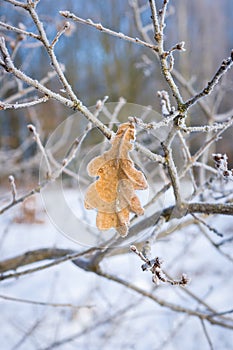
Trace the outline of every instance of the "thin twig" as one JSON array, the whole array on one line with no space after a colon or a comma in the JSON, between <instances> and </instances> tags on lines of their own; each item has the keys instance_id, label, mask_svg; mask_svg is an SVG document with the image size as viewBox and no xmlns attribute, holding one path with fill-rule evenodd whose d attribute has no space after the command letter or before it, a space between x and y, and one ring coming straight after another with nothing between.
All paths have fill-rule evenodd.
<instances>
[{"instance_id":1,"label":"thin twig","mask_svg":"<svg viewBox=\"0 0 233 350\"><path fill-rule=\"evenodd\" d=\"M221 241L220 242L215 244L215 246L219 247L227 243L229 243L233 241L233 236L228 237L230 238L226 238Z\"/></svg>"},{"instance_id":2,"label":"thin twig","mask_svg":"<svg viewBox=\"0 0 233 350\"><path fill-rule=\"evenodd\" d=\"M152 22L154 27L155 39L160 45L161 47L161 40L160 36L162 35L163 29L164 28L160 28L159 19L157 10L156 5L154 0L149 0L149 2L151 10L152 18Z\"/></svg>"},{"instance_id":3,"label":"thin twig","mask_svg":"<svg viewBox=\"0 0 233 350\"><path fill-rule=\"evenodd\" d=\"M36 89L43 93L43 94L52 98L71 108L75 108L74 102L58 94L47 88L42 84L36 80L31 78L15 67L11 59L9 52L6 47L4 38L0 36L0 50L2 54L3 58L4 64L1 64L6 71L13 74L14 76L23 81L29 85L33 86Z\"/></svg>"},{"instance_id":4,"label":"thin twig","mask_svg":"<svg viewBox=\"0 0 233 350\"><path fill-rule=\"evenodd\" d=\"M30 124L27 126L29 130L33 135L36 142L43 156L46 163L47 169L48 170L47 174L47 178L51 178L52 171L48 157L45 149L40 139L40 136L38 132L37 131L35 126L31 124Z\"/></svg>"},{"instance_id":5,"label":"thin twig","mask_svg":"<svg viewBox=\"0 0 233 350\"><path fill-rule=\"evenodd\" d=\"M28 3L28 7L27 9L31 16L39 32L40 36L45 48L46 49L51 61L52 65L58 76L61 82L63 87L70 98L76 105L79 105L81 102L77 97L73 91L65 76L64 72L63 72L55 54L53 48L54 45L50 45L46 32L40 19L39 18L37 13L34 7L34 4Z\"/></svg>"},{"instance_id":6,"label":"thin twig","mask_svg":"<svg viewBox=\"0 0 233 350\"><path fill-rule=\"evenodd\" d=\"M70 24L69 22L65 22L65 23L62 28L58 31L50 46L52 49L58 41L61 36L70 28Z\"/></svg>"},{"instance_id":7,"label":"thin twig","mask_svg":"<svg viewBox=\"0 0 233 350\"><path fill-rule=\"evenodd\" d=\"M209 313L193 310L189 308L183 307L179 305L171 303L165 300L161 299L154 294L151 293L115 275L101 271L102 270L97 270L97 274L109 280L115 281L117 283L123 285L128 288L143 296L152 300L160 305L160 306L168 308L179 313L184 313L206 320L212 324L220 325L225 328L233 329L233 323L228 323L218 319L211 318Z\"/></svg>"},{"instance_id":8,"label":"thin twig","mask_svg":"<svg viewBox=\"0 0 233 350\"><path fill-rule=\"evenodd\" d=\"M148 131L149 130L155 130L165 126L167 126L177 117L179 113L177 112L176 112L171 115L166 117L162 120L159 122L155 122L145 123L139 118L135 116L132 116L128 117L128 120L135 123L136 124L141 128Z\"/></svg>"},{"instance_id":9,"label":"thin twig","mask_svg":"<svg viewBox=\"0 0 233 350\"><path fill-rule=\"evenodd\" d=\"M12 203L15 203L16 202L17 192L15 181L13 174L12 176L11 174L8 178L11 186L12 194Z\"/></svg>"},{"instance_id":10,"label":"thin twig","mask_svg":"<svg viewBox=\"0 0 233 350\"><path fill-rule=\"evenodd\" d=\"M12 61L9 53L5 44L5 41L3 37L0 37L0 50L2 54L4 60L2 65L7 72L11 73L19 79L23 81L27 84L32 86L39 91L45 95L60 102L62 104L74 110L80 111L87 119L91 122L104 134L106 138L111 139L113 132L106 126L88 110L88 108L83 105L80 100L73 101L58 94L47 88L41 83L31 78L15 67Z\"/></svg>"},{"instance_id":11,"label":"thin twig","mask_svg":"<svg viewBox=\"0 0 233 350\"><path fill-rule=\"evenodd\" d=\"M154 0L149 0L150 8L151 8L152 20L154 28L154 37L158 44L158 51L161 68L162 73L170 88L176 101L178 106L178 109L181 113L183 110L183 100L178 88L173 78L167 62L167 55L164 49L164 36L163 34L164 24L163 22L161 29L160 26L157 8ZM164 8L164 15L165 17L166 6Z\"/></svg>"},{"instance_id":12,"label":"thin twig","mask_svg":"<svg viewBox=\"0 0 233 350\"><path fill-rule=\"evenodd\" d=\"M187 275L182 274L182 276L180 280L175 280L168 277L166 273L162 270L161 266L162 264L162 260L157 257L153 259L149 259L140 251L134 245L130 245L130 250L139 256L140 258L144 263L141 267L143 271L151 271L152 275L152 282L158 285L160 281L164 282L165 283L169 283L172 285L186 286L188 284L189 280L186 276Z\"/></svg>"},{"instance_id":13,"label":"thin twig","mask_svg":"<svg viewBox=\"0 0 233 350\"><path fill-rule=\"evenodd\" d=\"M76 305L68 303L52 303L37 301L27 299L23 299L9 296L0 294L0 298L5 300L18 302L21 303L36 305L49 307L53 307L58 308L56 307L63 308L69 308L76 309L87 308L91 308L94 306L92 305Z\"/></svg>"},{"instance_id":14,"label":"thin twig","mask_svg":"<svg viewBox=\"0 0 233 350\"><path fill-rule=\"evenodd\" d=\"M223 61L220 67L213 77L208 83L206 87L192 98L185 102L184 105L185 109L191 108L189 107L193 105L198 101L198 100L205 96L210 94L213 90L215 86L219 83L219 81L224 74L232 67L233 61L233 50L230 57L224 60Z\"/></svg>"},{"instance_id":15,"label":"thin twig","mask_svg":"<svg viewBox=\"0 0 233 350\"><path fill-rule=\"evenodd\" d=\"M199 217L198 217L194 214L193 213L191 214L195 219L196 220L206 227L208 228L208 230L216 234L217 236L222 237L223 237L223 234L221 233L213 227L211 226L206 222Z\"/></svg>"},{"instance_id":16,"label":"thin twig","mask_svg":"<svg viewBox=\"0 0 233 350\"><path fill-rule=\"evenodd\" d=\"M136 141L134 144L135 148L134 146L135 149L143 154L149 159L154 162L157 162L163 164L165 163L165 161L164 157L158 154L152 152L147 148L142 145Z\"/></svg>"},{"instance_id":17,"label":"thin twig","mask_svg":"<svg viewBox=\"0 0 233 350\"><path fill-rule=\"evenodd\" d=\"M13 0L4 0L9 3L10 3L15 6L20 7L24 9L27 9L27 4L25 3L19 2L21 1Z\"/></svg>"},{"instance_id":18,"label":"thin twig","mask_svg":"<svg viewBox=\"0 0 233 350\"><path fill-rule=\"evenodd\" d=\"M22 29L18 28L8 24L1 21L0 22L0 26L8 30L16 32L16 33L28 36L38 40L40 40L40 36L31 32L26 31Z\"/></svg>"},{"instance_id":19,"label":"thin twig","mask_svg":"<svg viewBox=\"0 0 233 350\"><path fill-rule=\"evenodd\" d=\"M86 20L79 17L68 11L61 11L59 12L63 17L71 19L76 22L77 22L91 26L100 31L119 38L127 41L141 45L142 45L156 51L158 50L157 46L154 45L140 39L131 37L119 32L116 32L110 29L105 27L100 23L95 23L90 19L86 19Z\"/></svg>"},{"instance_id":20,"label":"thin twig","mask_svg":"<svg viewBox=\"0 0 233 350\"><path fill-rule=\"evenodd\" d=\"M13 109L15 110L21 108L26 108L34 106L38 104L47 102L49 99L49 97L48 96L44 96L44 97L36 99L35 100L23 103L18 103L12 104L6 103L2 101L0 101L0 110L4 110Z\"/></svg>"},{"instance_id":21,"label":"thin twig","mask_svg":"<svg viewBox=\"0 0 233 350\"><path fill-rule=\"evenodd\" d=\"M160 30L162 31L164 29L165 25L165 20L167 9L167 5L168 7L169 0L163 0L163 4L162 9L161 9L159 14L160 16L159 15L160 23Z\"/></svg>"},{"instance_id":22,"label":"thin twig","mask_svg":"<svg viewBox=\"0 0 233 350\"><path fill-rule=\"evenodd\" d=\"M4 103L10 103L14 101L16 101L27 95L31 92L34 91L34 87L32 86L22 89L19 91L6 98L5 97ZM46 76L39 81L40 84L43 85L44 85L56 76L56 72L52 71L49 71Z\"/></svg>"},{"instance_id":23,"label":"thin twig","mask_svg":"<svg viewBox=\"0 0 233 350\"><path fill-rule=\"evenodd\" d=\"M93 247L95 248L90 248L85 251L71 254L66 254L66 255L51 262L43 265L32 268L27 269L19 272L15 272L3 274L0 274L0 281L8 279L16 278L46 269L57 265L64 262L71 260L75 260L80 257L94 252L99 249L97 248Z\"/></svg>"},{"instance_id":24,"label":"thin twig","mask_svg":"<svg viewBox=\"0 0 233 350\"><path fill-rule=\"evenodd\" d=\"M210 237L207 233L204 227L200 225L199 224L200 230L205 237L218 252L219 253L222 255L227 259L232 262L233 262L233 257L229 254L225 252L225 251L221 249L221 246L217 246L219 245L215 243Z\"/></svg>"},{"instance_id":25,"label":"thin twig","mask_svg":"<svg viewBox=\"0 0 233 350\"><path fill-rule=\"evenodd\" d=\"M207 133L212 132L210 131L216 132L219 130L224 129L226 124L228 123L232 124L233 122L233 117L230 118L230 119L222 123L215 123L211 125L198 126L194 126L188 127L184 125L179 125L180 129L184 131L185 132L191 133L196 132L202 132Z\"/></svg>"},{"instance_id":26,"label":"thin twig","mask_svg":"<svg viewBox=\"0 0 233 350\"><path fill-rule=\"evenodd\" d=\"M182 203L181 191L179 178L176 166L174 162L172 153L171 144L177 132L175 128L173 128L168 135L166 140L162 143L162 147L164 151L165 158L166 164L171 181L175 198L176 200L177 206L180 207Z\"/></svg>"},{"instance_id":27,"label":"thin twig","mask_svg":"<svg viewBox=\"0 0 233 350\"><path fill-rule=\"evenodd\" d=\"M210 317L221 316L233 313L233 309L229 309L231 310L228 310L220 312L215 312L211 314L210 313Z\"/></svg>"},{"instance_id":28,"label":"thin twig","mask_svg":"<svg viewBox=\"0 0 233 350\"><path fill-rule=\"evenodd\" d=\"M200 319L203 330L209 346L210 350L214 350L214 348L212 342L208 333L203 319Z\"/></svg>"}]
</instances>

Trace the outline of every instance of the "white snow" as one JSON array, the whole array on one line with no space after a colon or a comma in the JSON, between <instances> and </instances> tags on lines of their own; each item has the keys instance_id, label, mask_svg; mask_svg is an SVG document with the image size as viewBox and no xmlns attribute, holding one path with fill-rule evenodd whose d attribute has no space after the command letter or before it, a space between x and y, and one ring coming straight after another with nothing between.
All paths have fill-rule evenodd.
<instances>
[{"instance_id":1,"label":"white snow","mask_svg":"<svg viewBox=\"0 0 233 350\"><path fill-rule=\"evenodd\" d=\"M151 349L175 350L210 349L199 319L188 315L171 311L121 285L80 269L70 262L65 262L54 267L15 279L9 279L1 282L0 295L49 303L65 303L92 307L78 309L35 305L0 299L0 314L1 320L0 347L4 350L60 349L64 350L77 349L85 350L110 349L134 349L138 350ZM177 279L184 271L192 280L187 288L218 311L233 310L232 292L233 288L232 270L232 262L218 252L205 237L196 225L181 230L156 243L153 253L164 260L164 269ZM84 248L61 234L50 221L43 209L40 196L36 196L37 216L43 223L13 223L14 218L20 216L20 205L0 216L0 248L1 260L35 249L49 247L70 248L78 251ZM103 270L116 275L147 291L153 291L154 295L166 301L197 310L205 309L180 288L162 284L158 288L151 283L151 272L142 272L140 259L133 253L107 258L101 264ZM232 349L233 339L233 331L204 322L215 350ZM226 238L232 235L233 218L227 217L210 218L208 223L218 228ZM53 344L75 335L77 337L71 342L64 342L61 346ZM233 256L232 242L222 249ZM207 232L216 242L221 240L212 232ZM72 198L71 191L67 190L67 198ZM71 207L76 199L74 192Z\"/></svg>"}]
</instances>

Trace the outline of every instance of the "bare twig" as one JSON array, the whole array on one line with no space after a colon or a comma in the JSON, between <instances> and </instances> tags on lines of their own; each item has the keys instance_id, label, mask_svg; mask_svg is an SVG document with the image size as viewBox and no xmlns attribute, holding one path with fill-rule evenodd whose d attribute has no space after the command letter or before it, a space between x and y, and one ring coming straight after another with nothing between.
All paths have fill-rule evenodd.
<instances>
[{"instance_id":1,"label":"bare twig","mask_svg":"<svg viewBox=\"0 0 233 350\"><path fill-rule=\"evenodd\" d=\"M26 10L27 8L27 3L25 3L15 0L4 0L9 3L10 3L15 6L20 7Z\"/></svg>"},{"instance_id":2,"label":"bare twig","mask_svg":"<svg viewBox=\"0 0 233 350\"><path fill-rule=\"evenodd\" d=\"M167 138L162 144L162 145L164 152L166 164L171 181L176 202L178 207L181 206L182 202L180 184L178 173L174 162L172 153L171 144L176 133L177 132L175 128L173 128L170 132Z\"/></svg>"},{"instance_id":3,"label":"bare twig","mask_svg":"<svg viewBox=\"0 0 233 350\"><path fill-rule=\"evenodd\" d=\"M65 22L65 23L62 28L58 31L50 46L52 49L58 41L61 36L70 28L70 24L69 22Z\"/></svg>"},{"instance_id":4,"label":"bare twig","mask_svg":"<svg viewBox=\"0 0 233 350\"><path fill-rule=\"evenodd\" d=\"M208 203L197 202L195 203L182 203L182 207L178 209L176 206L171 206L158 211L154 213L150 216L142 220L131 227L129 231L129 237L133 236L141 232L146 229L154 226L157 222L159 217L163 216L166 221L177 218L180 219L189 214L194 213L199 213L212 215L217 214L224 215L228 215L233 216L233 204Z\"/></svg>"},{"instance_id":5,"label":"bare twig","mask_svg":"<svg viewBox=\"0 0 233 350\"><path fill-rule=\"evenodd\" d=\"M223 321L220 319L216 319L212 318L210 313L202 312L194 310L175 304L169 302L161 299L155 295L125 280L115 275L98 270L97 274L124 286L147 298L148 298L159 304L160 306L168 308L179 313L185 313L189 315L197 317L208 321L212 324L220 325L225 328L233 329L233 323Z\"/></svg>"},{"instance_id":6,"label":"bare twig","mask_svg":"<svg viewBox=\"0 0 233 350\"><path fill-rule=\"evenodd\" d=\"M26 31L22 29L18 28L8 24L1 21L0 22L0 26L8 30L16 32L16 33L28 36L38 40L40 40L40 36L31 32Z\"/></svg>"},{"instance_id":7,"label":"bare twig","mask_svg":"<svg viewBox=\"0 0 233 350\"><path fill-rule=\"evenodd\" d=\"M223 234L221 233L213 227L211 226L206 222L199 217L198 217L194 214L192 213L191 215L199 222L203 225L208 228L208 230L214 233L218 236L221 237L223 237Z\"/></svg>"},{"instance_id":8,"label":"bare twig","mask_svg":"<svg viewBox=\"0 0 233 350\"><path fill-rule=\"evenodd\" d=\"M227 123L230 124L232 124L233 122L233 118L230 118L230 120L228 120L222 123L215 123L211 125L198 126L194 126L188 127L184 125L181 124L179 125L180 129L184 131L189 133L196 132L202 132L207 133L212 132L210 131L216 132L219 130L224 129Z\"/></svg>"},{"instance_id":9,"label":"bare twig","mask_svg":"<svg viewBox=\"0 0 233 350\"><path fill-rule=\"evenodd\" d=\"M57 259L65 256L71 254L75 254L76 252L75 251L70 249L48 248L43 248L31 251L27 251L26 253L4 260L0 262L0 273L3 273L8 271L15 270L20 267L22 267L33 263L38 262L49 259L50 260Z\"/></svg>"},{"instance_id":10,"label":"bare twig","mask_svg":"<svg viewBox=\"0 0 233 350\"><path fill-rule=\"evenodd\" d=\"M228 180L228 179L233 180L233 169L229 170L228 167L228 158L226 154L212 154L216 166L220 175L224 178Z\"/></svg>"},{"instance_id":11,"label":"bare twig","mask_svg":"<svg viewBox=\"0 0 233 350\"><path fill-rule=\"evenodd\" d=\"M169 115L174 114L174 111L172 111L169 95L168 95L167 91L163 90L162 91L158 91L157 94L160 99L162 114L164 117L171 116Z\"/></svg>"},{"instance_id":12,"label":"bare twig","mask_svg":"<svg viewBox=\"0 0 233 350\"><path fill-rule=\"evenodd\" d=\"M163 164L164 162L164 157L162 157L162 156L152 152L150 150L139 143L137 142L135 142L134 145L135 145L135 149L143 154L149 159L154 162L157 162Z\"/></svg>"},{"instance_id":13,"label":"bare twig","mask_svg":"<svg viewBox=\"0 0 233 350\"><path fill-rule=\"evenodd\" d=\"M105 27L100 23L95 23L90 19L86 19L86 20L79 17L68 11L61 11L59 12L63 17L71 19L76 22L77 22L91 26L100 31L119 38L130 42L145 46L156 51L158 50L157 46L149 43L138 38L133 38L126 35L122 33L114 31Z\"/></svg>"},{"instance_id":14,"label":"bare twig","mask_svg":"<svg viewBox=\"0 0 233 350\"><path fill-rule=\"evenodd\" d=\"M43 187L48 183L44 182L43 184L39 185L17 199L15 201L8 204L0 209L0 215L2 214L14 206L18 204L23 202L26 199L34 195L35 194L40 192Z\"/></svg>"},{"instance_id":15,"label":"bare twig","mask_svg":"<svg viewBox=\"0 0 233 350\"><path fill-rule=\"evenodd\" d=\"M15 203L17 194L17 192L14 176L12 175L10 175L9 178L8 177L11 186L12 194L12 203Z\"/></svg>"},{"instance_id":16,"label":"bare twig","mask_svg":"<svg viewBox=\"0 0 233 350\"><path fill-rule=\"evenodd\" d=\"M128 120L135 123L136 124L141 128L148 131L151 130L155 130L160 128L164 126L168 126L178 115L179 113L177 112L175 112L169 116L165 117L164 119L159 122L155 122L145 123L139 118L135 116L128 117Z\"/></svg>"},{"instance_id":17,"label":"bare twig","mask_svg":"<svg viewBox=\"0 0 233 350\"><path fill-rule=\"evenodd\" d=\"M225 252L225 251L221 249L221 246L220 246L212 240L212 239L208 234L203 226L199 225L200 229L202 233L205 237L218 252L219 253L225 257L227 259L232 262L233 262L233 257L229 254Z\"/></svg>"},{"instance_id":18,"label":"bare twig","mask_svg":"<svg viewBox=\"0 0 233 350\"><path fill-rule=\"evenodd\" d=\"M58 308L56 307L63 308L69 308L76 309L87 308L91 308L94 306L92 305L76 305L68 303L51 303L31 300L13 297L5 295L0 294L0 298L4 300L12 301L22 303L34 305L44 306L49 307L53 307Z\"/></svg>"},{"instance_id":19,"label":"bare twig","mask_svg":"<svg viewBox=\"0 0 233 350\"><path fill-rule=\"evenodd\" d=\"M109 97L110 96L103 96L105 97L101 100L99 100L97 101L95 106L96 110L94 114L95 117L98 117L100 113L101 113L104 108L105 104L107 101Z\"/></svg>"},{"instance_id":20,"label":"bare twig","mask_svg":"<svg viewBox=\"0 0 233 350\"><path fill-rule=\"evenodd\" d=\"M206 328L206 326L203 319L200 319L203 330L209 346L210 350L214 350L214 348L211 340Z\"/></svg>"},{"instance_id":21,"label":"bare twig","mask_svg":"<svg viewBox=\"0 0 233 350\"><path fill-rule=\"evenodd\" d=\"M215 246L219 247L227 243L229 243L233 241L233 236L231 236L229 237L224 239L218 243L215 243Z\"/></svg>"},{"instance_id":22,"label":"bare twig","mask_svg":"<svg viewBox=\"0 0 233 350\"><path fill-rule=\"evenodd\" d=\"M164 37L163 33L164 25L164 21L167 4L164 4L162 19L161 25L160 26L158 11L154 0L149 0L150 8L151 8L152 20L154 28L154 37L158 44L158 51L161 68L162 73L170 88L176 101L178 106L178 109L181 113L183 110L183 100L178 88L178 87L175 83L170 71L170 69L167 60L167 55L164 49Z\"/></svg>"},{"instance_id":23,"label":"bare twig","mask_svg":"<svg viewBox=\"0 0 233 350\"><path fill-rule=\"evenodd\" d=\"M36 80L35 80L31 78L15 67L11 59L9 52L6 47L4 38L0 36L0 51L2 54L4 64L1 64L6 71L13 74L15 76L19 79L32 86L36 89L43 93L45 95L57 100L63 104L69 107L74 108L74 102L66 98L65 98L59 94L55 93Z\"/></svg>"},{"instance_id":24,"label":"bare twig","mask_svg":"<svg viewBox=\"0 0 233 350\"><path fill-rule=\"evenodd\" d=\"M47 168L48 172L47 173L47 177L48 179L51 178L52 171L51 168L49 160L45 149L41 142L39 133L37 131L35 126L31 124L30 124L27 126L29 130L33 135L36 142L43 156L46 163Z\"/></svg>"},{"instance_id":25,"label":"bare twig","mask_svg":"<svg viewBox=\"0 0 233 350\"><path fill-rule=\"evenodd\" d=\"M17 92L6 98L5 97L4 103L10 103L14 101L16 101L27 95L31 92L34 91L34 87L30 86L30 87L22 89ZM44 85L56 76L56 72L52 71L49 71L46 76L39 81L40 84L43 85Z\"/></svg>"},{"instance_id":26,"label":"bare twig","mask_svg":"<svg viewBox=\"0 0 233 350\"><path fill-rule=\"evenodd\" d=\"M2 101L0 101L0 110L15 109L15 110L21 108L26 108L34 106L38 104L47 102L49 99L49 97L48 96L44 96L44 97L36 99L32 101L22 103L18 103L12 104L6 103Z\"/></svg>"},{"instance_id":27,"label":"bare twig","mask_svg":"<svg viewBox=\"0 0 233 350\"><path fill-rule=\"evenodd\" d=\"M155 284L159 284L160 280L161 281L165 283L169 283L172 285L186 286L188 284L189 280L186 276L187 275L182 274L182 276L180 280L174 280L169 278L161 268L162 262L158 257L155 258L150 260L146 257L145 257L143 253L138 250L135 245L131 245L129 249L140 257L140 258L144 263L141 267L143 271L150 270L152 273L152 280Z\"/></svg>"},{"instance_id":28,"label":"bare twig","mask_svg":"<svg viewBox=\"0 0 233 350\"><path fill-rule=\"evenodd\" d=\"M0 61L0 63L7 72L11 73L19 79L23 81L27 84L32 86L39 91L50 98L54 99L58 101L62 104L74 110L78 110L90 121L110 140L114 132L111 131L97 118L84 106L82 104L80 100L73 101L67 98L66 98L59 94L54 92L46 87L38 81L31 78L15 67L12 61L9 53L5 44L5 41L3 37L0 37L0 51L3 57L3 62Z\"/></svg>"},{"instance_id":29,"label":"bare twig","mask_svg":"<svg viewBox=\"0 0 233 350\"><path fill-rule=\"evenodd\" d=\"M95 331L100 327L110 324L115 318L121 319L122 317L131 307L127 305L127 306L116 311L112 314L107 316L100 320L99 319L92 324L84 328L85 329L65 337L63 339L55 341L41 350L50 350L57 349L62 346L62 348L64 348L64 344L69 343L73 341L86 334L89 336L92 331Z\"/></svg>"},{"instance_id":30,"label":"bare twig","mask_svg":"<svg viewBox=\"0 0 233 350\"><path fill-rule=\"evenodd\" d=\"M232 67L233 61L233 50L230 57L224 60L223 61L220 67L213 77L208 83L206 87L199 93L195 95L195 96L184 103L185 110L186 109L187 109L193 105L200 99L205 96L210 94L218 83L222 76Z\"/></svg>"},{"instance_id":31,"label":"bare twig","mask_svg":"<svg viewBox=\"0 0 233 350\"><path fill-rule=\"evenodd\" d=\"M37 13L34 7L35 7L33 3L28 3L28 7L27 9L31 16L39 32L42 41L46 49L51 61L52 65L58 76L61 82L63 87L70 98L76 105L80 104L81 102L77 97L73 91L64 74L58 61L53 49L53 47L58 39L55 38L55 42L50 45L46 32L40 19L39 18Z\"/></svg>"},{"instance_id":32,"label":"bare twig","mask_svg":"<svg viewBox=\"0 0 233 350\"><path fill-rule=\"evenodd\" d=\"M233 313L233 309L229 309L231 310L228 310L220 312L216 312L211 314L210 317L220 316L229 314Z\"/></svg>"},{"instance_id":33,"label":"bare twig","mask_svg":"<svg viewBox=\"0 0 233 350\"><path fill-rule=\"evenodd\" d=\"M0 281L13 278L16 278L29 274L49 268L57 265L66 261L73 260L75 260L80 257L94 252L99 249L97 248L91 248L87 250L82 252L70 253L65 252L62 257L58 258L51 262L43 265L21 271L20 272L4 273L0 275ZM34 261L32 260L30 255L34 256L34 260L36 256L37 258L37 251L34 251L30 253L26 253L13 259L18 262L18 267L25 265L24 261L24 257L28 255L31 260L32 263ZM39 251L39 256L40 256L39 261L46 259L54 259L54 254L53 250L48 254L47 250L45 250L46 258L45 257L40 255L41 251ZM8 264L10 262L8 261L1 262L4 266ZM56 250L55 248L55 252L56 254Z\"/></svg>"}]
</instances>

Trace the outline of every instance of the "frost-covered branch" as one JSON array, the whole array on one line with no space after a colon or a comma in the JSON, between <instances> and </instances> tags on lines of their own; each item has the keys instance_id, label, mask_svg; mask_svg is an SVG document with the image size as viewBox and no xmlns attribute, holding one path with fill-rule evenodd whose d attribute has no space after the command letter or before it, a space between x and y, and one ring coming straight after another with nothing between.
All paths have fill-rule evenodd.
<instances>
[{"instance_id":1,"label":"frost-covered branch","mask_svg":"<svg viewBox=\"0 0 233 350\"><path fill-rule=\"evenodd\" d=\"M164 217L166 221L170 221L172 219L180 219L184 217L189 214L198 213L213 215L217 214L222 215L226 215L233 216L233 204L209 203L196 202L194 203L182 203L182 210L175 206L171 206L163 209L142 220L131 227L129 231L129 237L136 235L144 230L155 226L157 222L159 217Z\"/></svg>"},{"instance_id":2,"label":"frost-covered branch","mask_svg":"<svg viewBox=\"0 0 233 350\"><path fill-rule=\"evenodd\" d=\"M165 49L164 51L164 22L167 6L167 1L164 1L164 5L161 20L159 17L157 6L154 0L149 0L150 7L152 16L152 20L154 28L154 38L158 45L158 52L161 68L162 73L170 88L176 101L178 106L178 110L182 111L183 101L183 100L178 87L174 81L170 69L169 64L167 60L168 55L167 54Z\"/></svg>"},{"instance_id":3,"label":"frost-covered branch","mask_svg":"<svg viewBox=\"0 0 233 350\"><path fill-rule=\"evenodd\" d=\"M86 250L82 252L75 252L71 250L53 248L45 249L47 248L24 253L24 254L0 262L0 281L8 279L20 277L29 274L46 269L67 261L77 260L79 257L84 256L93 252L99 248L91 248ZM24 270L17 272L7 272L11 270L16 270L16 269L39 261L43 261L46 260L53 260L52 262L35 267Z\"/></svg>"},{"instance_id":4,"label":"frost-covered branch","mask_svg":"<svg viewBox=\"0 0 233 350\"><path fill-rule=\"evenodd\" d=\"M168 308L179 313L185 313L191 316L194 316L209 321L209 323L213 324L220 325L225 328L233 329L233 323L223 320L212 317L213 313L207 312L202 312L191 309L187 307L183 307L179 305L172 303L158 297L153 293L151 293L139 287L134 284L127 281L115 275L99 270L98 269L97 274L99 275L115 282L122 285L151 300L163 307Z\"/></svg>"},{"instance_id":5,"label":"frost-covered branch","mask_svg":"<svg viewBox=\"0 0 233 350\"><path fill-rule=\"evenodd\" d=\"M35 39L40 40L40 36L35 34L31 32L29 32L20 28L18 28L8 24L1 21L0 22L0 27L2 27L6 29L7 30L9 30L17 33L20 34L31 37Z\"/></svg>"},{"instance_id":6,"label":"frost-covered branch","mask_svg":"<svg viewBox=\"0 0 233 350\"><path fill-rule=\"evenodd\" d=\"M122 33L114 31L110 29L105 27L100 23L95 23L90 19L85 19L78 17L72 13L68 11L60 11L60 13L63 17L68 18L74 21L75 22L77 22L91 26L100 31L107 34L117 37L121 39L147 47L155 51L159 51L158 50L157 46L149 43L138 38L134 38L126 35Z\"/></svg>"},{"instance_id":7,"label":"frost-covered branch","mask_svg":"<svg viewBox=\"0 0 233 350\"><path fill-rule=\"evenodd\" d=\"M34 106L38 104L47 102L49 98L47 97L49 96L44 96L44 97L36 99L35 100L22 103L19 103L11 104L1 101L0 102L0 110L14 109L15 110L21 108L28 108Z\"/></svg>"},{"instance_id":8,"label":"frost-covered branch","mask_svg":"<svg viewBox=\"0 0 233 350\"><path fill-rule=\"evenodd\" d=\"M182 123L179 125L180 129L184 131L189 133L198 132L208 133L213 132L217 132L218 130L225 129L226 125L229 125L233 124L233 117L231 117L230 120L220 123L215 123L211 125L198 126L194 126L188 127L186 125L182 125Z\"/></svg>"},{"instance_id":9,"label":"frost-covered branch","mask_svg":"<svg viewBox=\"0 0 233 350\"><path fill-rule=\"evenodd\" d=\"M15 176L11 175L8 178L11 186L12 194L12 203L15 203L17 195L17 191L14 177Z\"/></svg>"},{"instance_id":10,"label":"frost-covered branch","mask_svg":"<svg viewBox=\"0 0 233 350\"><path fill-rule=\"evenodd\" d=\"M218 153L219 154L214 154L212 155L215 162L215 164L218 170L220 175L224 178L228 180L228 179L233 180L233 169L229 170L228 167L228 158L226 154L222 154Z\"/></svg>"},{"instance_id":11,"label":"frost-covered branch","mask_svg":"<svg viewBox=\"0 0 233 350\"><path fill-rule=\"evenodd\" d=\"M68 303L58 303L46 302L38 301L27 299L18 298L7 295L0 294L0 298L4 300L10 301L27 304L34 305L50 307L59 308L67 308L76 309L87 308L91 308L94 306L92 305L76 305Z\"/></svg>"},{"instance_id":12,"label":"frost-covered branch","mask_svg":"<svg viewBox=\"0 0 233 350\"><path fill-rule=\"evenodd\" d=\"M47 154L43 145L41 141L39 133L37 131L35 126L31 124L30 124L27 126L29 131L33 134L33 137L39 148L45 160L47 168L47 178L50 179L52 172L49 160Z\"/></svg>"},{"instance_id":13,"label":"frost-covered branch","mask_svg":"<svg viewBox=\"0 0 233 350\"><path fill-rule=\"evenodd\" d=\"M71 108L74 108L74 102L64 97L59 94L54 92L46 87L37 80L33 79L15 67L12 61L8 50L5 43L5 39L2 37L0 37L0 51L2 55L3 63L2 61L1 66L9 73L13 74L13 75L27 84L34 87L37 91L38 90L46 96L50 97Z\"/></svg>"},{"instance_id":14,"label":"frost-covered branch","mask_svg":"<svg viewBox=\"0 0 233 350\"><path fill-rule=\"evenodd\" d=\"M200 99L205 96L210 94L213 90L216 85L217 85L224 74L232 67L233 63L233 50L230 57L226 59L224 59L220 67L217 71L213 77L208 83L206 87L200 92L195 95L195 96L184 103L184 108L187 109L191 107L193 105Z\"/></svg>"},{"instance_id":15,"label":"frost-covered branch","mask_svg":"<svg viewBox=\"0 0 233 350\"><path fill-rule=\"evenodd\" d=\"M65 23L62 28L58 31L50 46L52 49L55 46L59 39L66 31L70 29L70 24L69 22L65 22Z\"/></svg>"},{"instance_id":16,"label":"frost-covered branch","mask_svg":"<svg viewBox=\"0 0 233 350\"><path fill-rule=\"evenodd\" d=\"M189 281L187 277L183 274L180 280L176 280L170 279L162 269L161 267L162 263L162 260L157 257L153 259L149 259L133 245L130 248L130 250L140 257L139 258L145 263L141 266L141 267L143 271L151 271L152 275L152 282L158 285L160 281L166 283L168 283L172 285L186 286L187 285Z\"/></svg>"}]
</instances>

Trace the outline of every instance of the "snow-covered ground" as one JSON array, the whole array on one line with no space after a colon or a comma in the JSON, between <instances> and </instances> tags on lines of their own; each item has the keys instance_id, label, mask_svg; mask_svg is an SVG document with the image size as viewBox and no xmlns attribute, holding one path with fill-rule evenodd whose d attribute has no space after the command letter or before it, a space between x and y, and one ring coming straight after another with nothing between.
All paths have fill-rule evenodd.
<instances>
[{"instance_id":1,"label":"snow-covered ground","mask_svg":"<svg viewBox=\"0 0 233 350\"><path fill-rule=\"evenodd\" d=\"M80 269L69 261L56 266L16 279L4 280L0 285L0 296L5 296L47 303L79 305L81 308L38 305L0 298L0 348L4 350L60 349L65 350L73 349L90 350L104 349L169 350L188 350L205 349L224 350L233 348L233 331L228 329L205 322L206 331L212 344L211 348L201 322L198 318L172 311L137 293L119 284ZM183 271L191 278L188 289L219 312L233 309L233 276L232 262L214 248L196 225L180 230L156 243L154 253L164 260L164 268L174 277L179 277ZM21 212L20 205L0 216L0 248L1 260L35 249L50 247L68 248L80 250L84 247L62 235L50 221L43 208L39 194L36 198L36 220L32 223L17 223ZM196 310L204 310L203 306L178 287L162 284L157 287L151 283L151 272L142 272L140 260L133 252L105 259L102 263L103 270L116 275L147 291L153 291L154 295L164 300ZM214 225L227 238L233 234L233 217L209 218L208 223ZM232 242L224 247L224 251L233 257ZM221 241L212 231L207 234L216 241ZM67 198L72 198L71 192L67 190Z\"/></svg>"}]
</instances>

